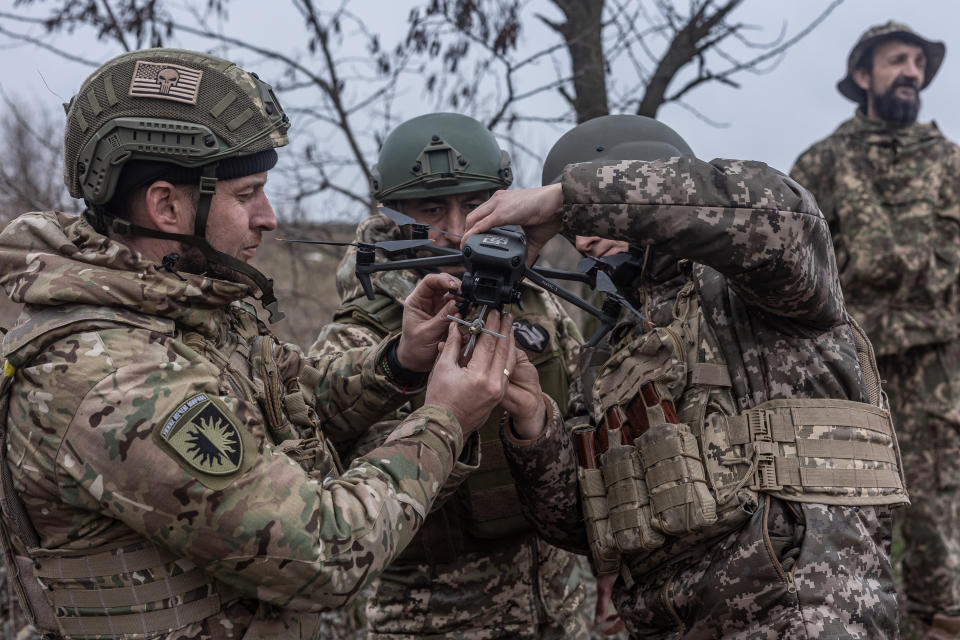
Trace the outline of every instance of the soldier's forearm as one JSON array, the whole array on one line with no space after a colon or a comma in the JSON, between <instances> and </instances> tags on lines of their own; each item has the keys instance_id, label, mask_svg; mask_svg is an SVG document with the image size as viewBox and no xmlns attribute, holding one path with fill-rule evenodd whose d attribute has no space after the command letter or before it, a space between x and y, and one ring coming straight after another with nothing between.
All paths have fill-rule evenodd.
<instances>
[{"instance_id":1,"label":"soldier's forearm","mask_svg":"<svg viewBox=\"0 0 960 640\"><path fill-rule=\"evenodd\" d=\"M336 439L344 440L354 438L363 433L373 424L423 391L423 386L412 388L402 387L392 379L383 364L386 351L398 337L388 337L373 347L352 349L323 358L318 364L323 368L318 380L309 382L315 396L317 411L325 418L325 426Z\"/></svg>"},{"instance_id":2,"label":"soldier's forearm","mask_svg":"<svg viewBox=\"0 0 960 640\"><path fill-rule=\"evenodd\" d=\"M258 599L291 609L315 611L339 606L361 591L404 549L419 528L464 445L457 419L442 409L427 407L406 419L383 444L338 478L308 481L298 466L289 464L267 451L263 466L252 467L248 478L220 493L220 500L204 500L193 530L170 531L162 542L199 564L208 572ZM234 518L232 538L217 535ZM206 533L207 523L214 527Z\"/></svg>"},{"instance_id":3,"label":"soldier's forearm","mask_svg":"<svg viewBox=\"0 0 960 640\"><path fill-rule=\"evenodd\" d=\"M759 162L719 161L714 165L691 158L674 158L666 161L593 163L569 166L564 175L565 206L562 231L565 236L590 235L621 238L637 244L652 244L657 250L712 267L727 277L731 286L751 304L771 313L816 324L820 328L832 326L844 316L828 229L811 196L793 181Z\"/></svg>"},{"instance_id":4,"label":"soldier's forearm","mask_svg":"<svg viewBox=\"0 0 960 640\"><path fill-rule=\"evenodd\" d=\"M542 537L552 544L583 554L587 553L586 533L583 524L577 480L575 452L556 403L551 399L551 418L542 433L533 441L521 441L505 430L501 433L507 460L511 469L524 512Z\"/></svg>"}]
</instances>

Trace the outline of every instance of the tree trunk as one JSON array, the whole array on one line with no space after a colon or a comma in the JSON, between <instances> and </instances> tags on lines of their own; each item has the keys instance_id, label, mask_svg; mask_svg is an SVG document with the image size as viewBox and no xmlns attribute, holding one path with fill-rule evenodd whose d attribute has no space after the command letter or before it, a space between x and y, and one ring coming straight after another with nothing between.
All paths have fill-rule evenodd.
<instances>
[{"instance_id":1,"label":"tree trunk","mask_svg":"<svg viewBox=\"0 0 960 640\"><path fill-rule=\"evenodd\" d=\"M563 13L567 21L563 24L547 23L563 36L570 54L573 74L574 95L569 97L576 113L578 124L599 116L608 115L609 109L607 97L604 54L602 40L602 16L605 3L601 0L552 0Z\"/></svg>"}]
</instances>

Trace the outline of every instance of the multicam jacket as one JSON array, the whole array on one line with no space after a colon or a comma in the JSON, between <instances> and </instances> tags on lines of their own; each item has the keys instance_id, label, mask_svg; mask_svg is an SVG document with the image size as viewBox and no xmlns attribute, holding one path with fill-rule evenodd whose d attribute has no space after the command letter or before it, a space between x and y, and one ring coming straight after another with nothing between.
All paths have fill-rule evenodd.
<instances>
[{"instance_id":1,"label":"multicam jacket","mask_svg":"<svg viewBox=\"0 0 960 640\"><path fill-rule=\"evenodd\" d=\"M375 634L456 635L473 629L477 637L537 637L538 626L552 621L566 628L568 637L581 637L583 618L573 613L582 605L584 597L581 579L587 571L580 558L539 541L522 515L503 455L498 426L501 409L479 430L479 452L467 444L467 455L457 463L454 473L464 484L449 483L420 533L380 581L375 599L379 605L367 615L371 633ZM403 303L422 275L412 270L381 271L371 275L377 300L367 301L355 275L355 251L351 248L339 265L337 283L342 302L331 323L326 326L310 350L311 356L376 344L398 329ZM522 308L507 309L515 315L514 332L519 345L541 372L541 385L560 401L567 416L585 413L581 401L568 399L568 385L575 375L581 339L577 327L555 298L536 287L524 285ZM348 443L352 450L362 452L376 445L423 400L416 399L370 429L359 442ZM357 240L370 243L400 238L400 229L383 214L368 217L358 228Z\"/></svg>"},{"instance_id":2,"label":"multicam jacket","mask_svg":"<svg viewBox=\"0 0 960 640\"><path fill-rule=\"evenodd\" d=\"M801 399L838 399L866 403L878 395L866 385L857 356L859 334L845 310L827 225L811 196L794 181L759 162L718 160L708 163L688 157L650 162L627 161L570 165L563 174L562 234L619 238L650 247L649 268L634 284L649 319L658 327L667 327L695 308L686 337L700 336L693 344L677 344L681 362L672 356L656 381L674 402L681 421L697 437L678 465L692 458L701 459L718 512L727 499L727 532L746 520L735 516L756 509L756 493L745 491L754 480L747 445L761 451L752 439L734 442L736 415L770 401ZM578 551L588 547L578 497L576 462L568 433L557 414L535 442L518 441L506 430L507 453L527 512L547 539ZM594 388L596 411L609 407L610 395L622 388L632 393L644 378L636 379L669 338L658 329L639 332L627 324L614 331L614 354L605 366L622 377L616 380L602 371ZM888 504L906 501L894 462L876 465L891 483L830 494L830 488L806 491L770 487L769 492L788 500L842 504ZM706 526L704 534L674 532L649 547L654 550L625 557L624 562L634 576L655 570L682 555L705 549L724 531ZM798 435L816 441L800 464L801 474L836 465L829 448L831 428L813 427ZM787 463L797 462L796 445L786 442L784 422L778 422L767 450ZM884 448L880 455L896 458L896 443L887 424L863 436ZM709 376L698 380L697 363L707 363ZM634 364L636 373L614 366L621 362ZM641 458L655 452L642 450L640 437L636 446ZM860 473L860 468L838 472L838 477ZM701 469L697 495L705 487ZM780 460L773 478L780 479ZM651 486L651 468L645 478Z\"/></svg>"},{"instance_id":3,"label":"multicam jacket","mask_svg":"<svg viewBox=\"0 0 960 640\"><path fill-rule=\"evenodd\" d=\"M374 366L387 344L307 359L296 346L277 342L241 301L250 291L245 285L162 270L126 246L96 233L84 220L58 213L31 213L14 220L0 236L0 280L13 301L25 304L21 319L4 340L5 376L13 376L7 423L8 461L14 485L41 540L37 573L54 602L62 634L114 633L109 621L162 609L185 623L159 635L170 638L311 637L319 610L341 606L375 577L410 541L463 448L461 431L452 413L430 405L413 413L375 450L342 472L326 436L352 437L408 398ZM61 597L104 596L104 587L141 589L140 594L174 584L181 586L136 606L72 605ZM92 553L114 564L137 557L142 566L92 581L72 574Z\"/></svg>"},{"instance_id":4,"label":"multicam jacket","mask_svg":"<svg viewBox=\"0 0 960 640\"><path fill-rule=\"evenodd\" d=\"M840 125L833 134L812 146L799 157L790 174L816 197L832 233L845 300L850 312L866 330L879 355L903 353L911 347L953 341L960 335L960 147L945 138L935 123L896 127L868 119L859 110L854 117Z\"/></svg>"}]
</instances>

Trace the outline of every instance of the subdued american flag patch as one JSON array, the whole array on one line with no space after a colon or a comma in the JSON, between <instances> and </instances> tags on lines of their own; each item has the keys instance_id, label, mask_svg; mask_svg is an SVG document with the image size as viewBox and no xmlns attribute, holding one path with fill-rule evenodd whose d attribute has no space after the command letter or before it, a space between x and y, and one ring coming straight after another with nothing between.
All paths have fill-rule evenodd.
<instances>
[{"instance_id":1,"label":"subdued american flag patch","mask_svg":"<svg viewBox=\"0 0 960 640\"><path fill-rule=\"evenodd\" d=\"M165 99L191 104L196 104L199 91L199 85L203 72L183 66L169 63L156 63L140 60L136 63L130 88L128 95L132 97L147 97Z\"/></svg>"}]
</instances>

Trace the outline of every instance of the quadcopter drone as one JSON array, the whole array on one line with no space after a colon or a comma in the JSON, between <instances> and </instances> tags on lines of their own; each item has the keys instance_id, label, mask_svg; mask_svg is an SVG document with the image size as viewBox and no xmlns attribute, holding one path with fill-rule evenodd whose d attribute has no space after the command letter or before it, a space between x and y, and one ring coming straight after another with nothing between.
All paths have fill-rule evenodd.
<instances>
[{"instance_id":1,"label":"quadcopter drone","mask_svg":"<svg viewBox=\"0 0 960 640\"><path fill-rule=\"evenodd\" d=\"M450 291L461 300L461 311L471 306L479 307L480 312L472 322L448 315L448 319L465 326L470 338L463 352L465 358L469 356L480 332L503 338L500 334L483 328L486 313L491 308L500 310L507 304L520 304L520 283L526 279L600 319L603 324L585 346L595 346L615 325L624 307L646 324L650 322L619 293L614 283L622 273L637 273L643 262L644 248L631 246L630 251L601 258L586 257L579 263L575 272L527 265L527 247L525 235L520 229L512 226L496 227L468 238L462 250L438 246L427 237L430 229L459 240L460 235L424 224L403 213L379 204L378 209L399 226L411 226L411 239L382 241L375 243L277 239L288 242L356 247L356 275L368 298L375 298L370 276L374 272L404 269L430 269L443 266L464 265L460 291ZM605 303L599 308L554 283L551 279L582 282L606 295ZM375 262L377 249L389 255L405 252L425 251L436 255Z\"/></svg>"}]
</instances>

